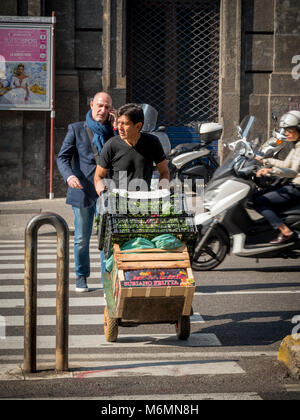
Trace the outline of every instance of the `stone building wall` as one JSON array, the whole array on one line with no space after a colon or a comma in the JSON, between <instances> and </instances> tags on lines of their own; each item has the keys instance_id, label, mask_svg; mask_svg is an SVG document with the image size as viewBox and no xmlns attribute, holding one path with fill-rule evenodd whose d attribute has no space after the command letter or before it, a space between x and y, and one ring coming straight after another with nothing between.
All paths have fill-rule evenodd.
<instances>
[{"instance_id":1,"label":"stone building wall","mask_svg":"<svg viewBox=\"0 0 300 420\"><path fill-rule=\"evenodd\" d=\"M55 131L55 155L56 157L67 130L68 124L84 119L89 107L89 101L95 92L102 90L102 9L101 0L69 0L65 1L53 0L42 1L38 0L10 0L10 2L0 2L0 15L5 16L30 15L36 16L42 13L46 16L51 16L52 11L56 11L56 87L55 100L56 104ZM49 196L50 112L16 111L0 111L0 201L44 198ZM63 197L66 193L66 187L55 165L54 169L53 188L55 197Z\"/></svg>"},{"instance_id":2,"label":"stone building wall","mask_svg":"<svg viewBox=\"0 0 300 420\"><path fill-rule=\"evenodd\" d=\"M279 118L282 114L290 109L300 109L300 71L295 67L300 61L300 15L299 0L255 0L251 2L243 0L242 39L243 46L241 73L241 115L252 113L266 123L267 128L266 135L273 129L272 114L274 114ZM252 4L249 11L249 5Z\"/></svg>"},{"instance_id":3,"label":"stone building wall","mask_svg":"<svg viewBox=\"0 0 300 420\"><path fill-rule=\"evenodd\" d=\"M46 124L46 116L44 112L0 111L0 200L14 200L45 197L46 191L46 179L47 173L46 158L47 154L45 130ZM0 3L0 14L4 16L16 16L24 11L20 2L12 0ZM25 12L32 12L36 13L36 9L30 0Z\"/></svg>"},{"instance_id":4,"label":"stone building wall","mask_svg":"<svg viewBox=\"0 0 300 420\"><path fill-rule=\"evenodd\" d=\"M299 0L221 0L219 120L224 124L224 138L230 137L236 125L245 114L251 113L261 118L265 123L265 135L268 136L272 127L272 112L279 116L288 109L300 109L300 15ZM56 109L55 132L55 156L58 153L69 123L84 119L88 108L89 100L95 92L104 89L112 95L116 107L120 106L126 99L126 75L123 68L126 61L125 0L11 0L0 2L0 15L50 15L53 9L56 13ZM49 196L49 188L50 112L0 111L0 201L8 200L41 198ZM55 164L54 177L54 197L65 196L66 188Z\"/></svg>"}]
</instances>

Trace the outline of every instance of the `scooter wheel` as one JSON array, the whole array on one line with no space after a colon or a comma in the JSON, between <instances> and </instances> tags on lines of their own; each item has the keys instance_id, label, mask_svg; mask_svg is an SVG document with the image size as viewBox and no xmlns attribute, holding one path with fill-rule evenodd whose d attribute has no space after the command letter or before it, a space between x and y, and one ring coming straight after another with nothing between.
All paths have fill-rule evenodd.
<instances>
[{"instance_id":1,"label":"scooter wheel","mask_svg":"<svg viewBox=\"0 0 300 420\"><path fill-rule=\"evenodd\" d=\"M229 244L227 236L225 232L221 229L216 226L212 231L207 240L203 246L200 253L196 258L196 252L192 264L192 268L196 271L207 271L211 270L215 268L222 263L225 258L228 251Z\"/></svg>"},{"instance_id":2,"label":"scooter wheel","mask_svg":"<svg viewBox=\"0 0 300 420\"><path fill-rule=\"evenodd\" d=\"M186 340L189 338L190 334L190 316L180 316L180 317L176 324L175 325L176 334L178 339L181 340Z\"/></svg>"},{"instance_id":3,"label":"scooter wheel","mask_svg":"<svg viewBox=\"0 0 300 420\"><path fill-rule=\"evenodd\" d=\"M105 305L104 314L104 332L106 340L106 341L110 342L114 342L117 340L118 334L118 320L113 318L109 317L108 307L106 306Z\"/></svg>"}]
</instances>

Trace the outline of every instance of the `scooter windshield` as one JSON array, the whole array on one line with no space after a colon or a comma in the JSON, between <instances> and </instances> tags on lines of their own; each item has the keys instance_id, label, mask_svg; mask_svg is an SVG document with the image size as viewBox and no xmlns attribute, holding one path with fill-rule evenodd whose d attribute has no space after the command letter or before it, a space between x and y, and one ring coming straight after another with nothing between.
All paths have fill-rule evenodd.
<instances>
[{"instance_id":1,"label":"scooter windshield","mask_svg":"<svg viewBox=\"0 0 300 420\"><path fill-rule=\"evenodd\" d=\"M233 169L238 159L245 158L253 159L254 155L260 148L263 142L263 137L264 129L263 125L259 120L252 116L246 116L238 127L235 136L231 139L223 143L224 149L224 155L225 157L221 166L216 171L213 177L213 179L229 175Z\"/></svg>"},{"instance_id":2,"label":"scooter windshield","mask_svg":"<svg viewBox=\"0 0 300 420\"><path fill-rule=\"evenodd\" d=\"M240 155L245 154L251 149L254 153L259 150L263 143L263 139L265 128L260 120L253 116L246 116L237 128L237 132L232 141L232 139L223 145L230 150L231 154L235 155L240 154Z\"/></svg>"},{"instance_id":3,"label":"scooter windshield","mask_svg":"<svg viewBox=\"0 0 300 420\"><path fill-rule=\"evenodd\" d=\"M248 141L251 145L254 151L257 151L262 145L264 141L265 131L266 127L264 123L260 120L257 118L253 116L246 116L242 121L240 126L242 130L242 137Z\"/></svg>"},{"instance_id":4,"label":"scooter windshield","mask_svg":"<svg viewBox=\"0 0 300 420\"><path fill-rule=\"evenodd\" d=\"M158 113L156 109L150 105L148 104L141 104L140 106L142 107L144 114L144 123L142 129L143 132L151 132L155 129L157 122Z\"/></svg>"}]
</instances>

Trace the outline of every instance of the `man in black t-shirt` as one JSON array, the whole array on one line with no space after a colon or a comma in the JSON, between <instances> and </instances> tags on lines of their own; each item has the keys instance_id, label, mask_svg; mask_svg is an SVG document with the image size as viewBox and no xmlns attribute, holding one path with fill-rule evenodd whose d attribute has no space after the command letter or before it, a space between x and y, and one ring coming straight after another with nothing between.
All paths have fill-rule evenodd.
<instances>
[{"instance_id":1,"label":"man in black t-shirt","mask_svg":"<svg viewBox=\"0 0 300 420\"><path fill-rule=\"evenodd\" d=\"M144 116L142 108L134 104L127 104L120 108L118 112L118 126L119 136L115 136L105 143L99 158L97 164L94 180L96 192L100 195L105 190L104 179L109 171L114 188L133 190L149 190L153 171L153 164L155 163L160 174L160 180L164 179L169 180L169 172L165 154L158 138L152 135L141 132L144 121Z\"/></svg>"}]
</instances>

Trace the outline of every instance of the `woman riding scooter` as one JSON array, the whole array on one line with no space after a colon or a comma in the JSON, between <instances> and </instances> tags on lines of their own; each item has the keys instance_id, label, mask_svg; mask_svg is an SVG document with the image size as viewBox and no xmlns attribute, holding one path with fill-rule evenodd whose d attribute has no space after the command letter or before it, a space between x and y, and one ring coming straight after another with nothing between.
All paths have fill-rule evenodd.
<instances>
[{"instance_id":1,"label":"woman riding scooter","mask_svg":"<svg viewBox=\"0 0 300 420\"><path fill-rule=\"evenodd\" d=\"M277 238L271 241L270 244L275 245L291 242L295 239L295 235L283 221L280 216L280 212L297 205L300 201L300 111L290 111L282 116L280 120L280 127L285 129L285 134L288 141L293 143L293 148L284 161L272 158L264 159L257 156L256 159L263 162L267 167L258 170L256 174L257 177L272 175L278 176L282 178L288 178L289 180L284 186L280 186L275 190L254 197L254 208L266 218L272 227L280 232Z\"/></svg>"}]
</instances>

